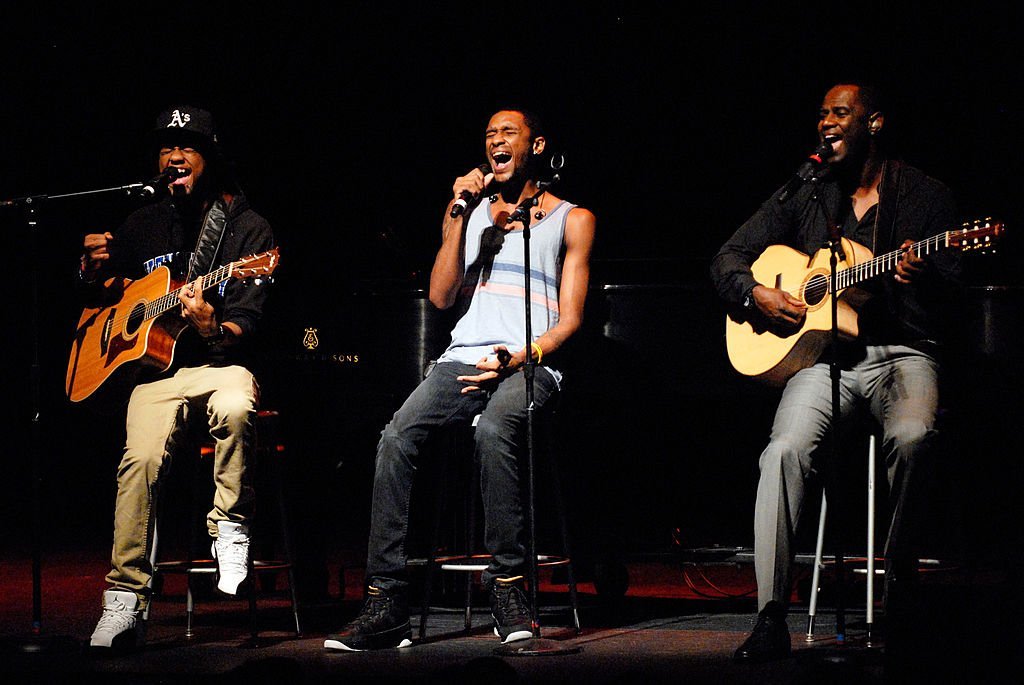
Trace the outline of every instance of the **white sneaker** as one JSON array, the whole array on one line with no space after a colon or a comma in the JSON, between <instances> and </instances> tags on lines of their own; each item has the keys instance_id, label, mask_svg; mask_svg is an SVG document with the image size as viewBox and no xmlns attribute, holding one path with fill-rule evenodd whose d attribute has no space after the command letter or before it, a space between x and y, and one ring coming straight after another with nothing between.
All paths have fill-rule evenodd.
<instances>
[{"instance_id":1,"label":"white sneaker","mask_svg":"<svg viewBox=\"0 0 1024 685\"><path fill-rule=\"evenodd\" d=\"M218 580L217 587L221 592L231 595L237 594L238 586L247 578L249 567L249 530L247 525L243 523L220 521L218 525L218 537L214 539L211 550L218 567Z\"/></svg>"},{"instance_id":2,"label":"white sneaker","mask_svg":"<svg viewBox=\"0 0 1024 685\"><path fill-rule=\"evenodd\" d=\"M90 648L113 649L129 649L143 646L145 641L145 622L141 617L138 608L138 597L133 591L109 590L103 594L104 605L102 615L90 639Z\"/></svg>"}]
</instances>

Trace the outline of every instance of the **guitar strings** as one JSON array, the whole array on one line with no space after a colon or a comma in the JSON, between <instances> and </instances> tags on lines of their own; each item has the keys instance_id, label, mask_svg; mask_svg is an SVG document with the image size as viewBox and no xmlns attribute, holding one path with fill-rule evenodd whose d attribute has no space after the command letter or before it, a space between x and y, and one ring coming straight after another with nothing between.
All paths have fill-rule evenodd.
<instances>
[{"instance_id":1,"label":"guitar strings","mask_svg":"<svg viewBox=\"0 0 1024 685\"><path fill-rule=\"evenodd\" d=\"M203 291L226 280L236 273L246 276L255 276L258 271L268 275L273 272L277 261L277 248L222 266L193 281ZM173 291L145 304L142 317L143 322L156 317L168 311L178 303L178 296L189 283L185 283ZM103 325L108 335L115 328L123 332L125 323L134 318L134 306L126 314L107 320ZM268 264L260 265L260 261L270 258ZM254 267L253 262L257 263Z\"/></svg>"},{"instance_id":2,"label":"guitar strings","mask_svg":"<svg viewBox=\"0 0 1024 685\"><path fill-rule=\"evenodd\" d=\"M836 273L836 288L841 290L853 284L890 270L899 260L905 250L900 249L843 269ZM807 303L809 293L816 297L815 302L819 301L831 291L830 284L831 279L821 274L817 274L803 283L802 282L796 293L788 292ZM916 243L906 249L918 251L921 246L934 240L937 236Z\"/></svg>"},{"instance_id":3,"label":"guitar strings","mask_svg":"<svg viewBox=\"0 0 1024 685\"><path fill-rule=\"evenodd\" d=\"M222 266L199 278L194 281L198 286L203 291L228 279L236 272L254 271L261 268L268 273L272 271L272 268L255 266L250 266L251 262L256 261L267 256L273 251ZM145 321L158 316L172 309L178 302L178 296L189 283L185 283L173 292L165 294L151 302L146 303L142 320ZM127 314L114 318L107 322L108 328L116 325L119 329L134 315L130 309Z\"/></svg>"},{"instance_id":4,"label":"guitar strings","mask_svg":"<svg viewBox=\"0 0 1024 685\"><path fill-rule=\"evenodd\" d=\"M956 231L947 231L917 242L906 248L901 248L836 272L837 289L842 290L864 280L889 271L899 262L905 252L914 251L916 255L930 254L933 248L937 249L941 246L949 243L949 237L957 233ZM822 297L830 291L830 279L822 275L817 275L800 284L796 291L784 291L791 295L807 303L809 294ZM961 235L967 235L976 229L962 229ZM985 243L989 240L988 235L984 236Z\"/></svg>"},{"instance_id":5,"label":"guitar strings","mask_svg":"<svg viewBox=\"0 0 1024 685\"><path fill-rule=\"evenodd\" d=\"M154 318L173 308L178 302L178 295L188 286L188 282L175 290L145 304L142 322ZM221 282L230 276L231 265L226 265L198 278L195 282L202 291ZM108 322L108 326L122 327L124 323L133 318L133 309L122 316L115 317Z\"/></svg>"}]
</instances>

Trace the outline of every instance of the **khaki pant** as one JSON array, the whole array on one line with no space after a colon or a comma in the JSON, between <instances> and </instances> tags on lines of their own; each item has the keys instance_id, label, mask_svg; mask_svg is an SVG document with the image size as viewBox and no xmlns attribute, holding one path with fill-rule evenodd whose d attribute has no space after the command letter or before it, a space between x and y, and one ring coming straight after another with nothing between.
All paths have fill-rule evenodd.
<instances>
[{"instance_id":1,"label":"khaki pant","mask_svg":"<svg viewBox=\"0 0 1024 685\"><path fill-rule=\"evenodd\" d=\"M218 521L242 522L252 516L253 493L246 467L255 446L255 420L260 391L251 373L241 366L182 368L171 377L140 385L135 388L128 405L124 455L118 468L111 570L106 578L112 588L134 591L140 597L141 609L148 604L152 571L147 554L152 533L152 509L155 504L159 480L177 451L192 444L189 426L204 419L215 447L213 470L215 492L207 523L211 536L216 537Z\"/></svg>"}]
</instances>

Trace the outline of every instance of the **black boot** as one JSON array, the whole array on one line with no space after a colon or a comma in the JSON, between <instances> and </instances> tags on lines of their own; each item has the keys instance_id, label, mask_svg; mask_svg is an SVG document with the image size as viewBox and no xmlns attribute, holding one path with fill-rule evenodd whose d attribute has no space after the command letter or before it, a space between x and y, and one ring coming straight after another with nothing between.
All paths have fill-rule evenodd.
<instances>
[{"instance_id":1,"label":"black boot","mask_svg":"<svg viewBox=\"0 0 1024 685\"><path fill-rule=\"evenodd\" d=\"M786 619L786 610L777 602L771 601L758 613L758 620L753 630L747 639L737 650L734 655L734 661L746 663L758 663L782 659L788 657L791 652L790 634Z\"/></svg>"},{"instance_id":2,"label":"black boot","mask_svg":"<svg viewBox=\"0 0 1024 685\"><path fill-rule=\"evenodd\" d=\"M530 605L522 586L523 582L523 576L503 577L495 579L490 589L492 612L492 617L494 621L494 633L501 639L503 644L532 637L532 622Z\"/></svg>"},{"instance_id":3,"label":"black boot","mask_svg":"<svg viewBox=\"0 0 1024 685\"><path fill-rule=\"evenodd\" d=\"M919 608L920 578L916 560L894 560L888 559L886 563L883 594L883 611L889 621L901 621L914 618Z\"/></svg>"},{"instance_id":4,"label":"black boot","mask_svg":"<svg viewBox=\"0 0 1024 685\"><path fill-rule=\"evenodd\" d=\"M336 634L329 635L323 644L326 649L357 651L410 646L411 642L411 630L407 605L404 593L391 593L371 585L367 590L366 598L361 614Z\"/></svg>"}]
</instances>

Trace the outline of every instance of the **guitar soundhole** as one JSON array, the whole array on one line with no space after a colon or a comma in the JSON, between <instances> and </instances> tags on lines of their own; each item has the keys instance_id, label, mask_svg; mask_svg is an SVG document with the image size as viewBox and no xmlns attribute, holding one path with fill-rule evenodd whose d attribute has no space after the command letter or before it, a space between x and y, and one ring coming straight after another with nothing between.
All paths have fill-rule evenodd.
<instances>
[{"instance_id":1,"label":"guitar soundhole","mask_svg":"<svg viewBox=\"0 0 1024 685\"><path fill-rule=\"evenodd\" d=\"M125 337L130 337L135 335L145 320L145 305L141 303L133 307L127 319L125 327Z\"/></svg>"},{"instance_id":2,"label":"guitar soundhole","mask_svg":"<svg viewBox=\"0 0 1024 685\"><path fill-rule=\"evenodd\" d=\"M828 278L823 275L819 274L813 276L805 282L803 301L808 305L812 307L820 303L827 296L828 290Z\"/></svg>"}]
</instances>

